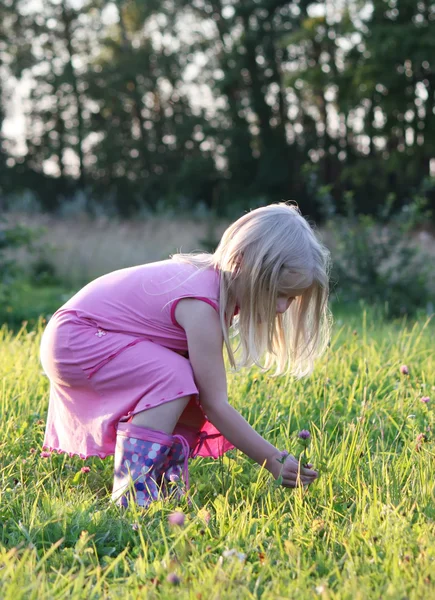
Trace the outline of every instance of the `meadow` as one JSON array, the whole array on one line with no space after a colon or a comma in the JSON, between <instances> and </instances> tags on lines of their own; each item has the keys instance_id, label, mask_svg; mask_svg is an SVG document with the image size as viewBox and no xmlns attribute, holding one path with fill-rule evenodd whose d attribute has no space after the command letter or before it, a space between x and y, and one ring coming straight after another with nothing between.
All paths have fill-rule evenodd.
<instances>
[{"instance_id":1,"label":"meadow","mask_svg":"<svg viewBox=\"0 0 435 600\"><path fill-rule=\"evenodd\" d=\"M125 512L110 503L114 458L85 460L61 454L40 457L48 400L48 382L39 365L38 348L43 322L34 330L1 328L0 395L1 458L0 501L0 597L4 600L60 599L171 598L195 600L254 599L376 599L407 600L435 598L435 526L434 441L435 382L434 323L426 318L386 323L366 308L336 320L331 346L311 377L297 381L284 377L273 378L255 369L228 375L230 401L259 433L278 447L298 454L297 434L302 428L310 431L309 461L320 471L320 478L306 490L278 487L270 474L236 449L217 460L198 458L189 461L191 507L186 501L164 500L142 510L132 506ZM172 525L168 517L176 510L184 513L184 523Z\"/></svg>"}]
</instances>

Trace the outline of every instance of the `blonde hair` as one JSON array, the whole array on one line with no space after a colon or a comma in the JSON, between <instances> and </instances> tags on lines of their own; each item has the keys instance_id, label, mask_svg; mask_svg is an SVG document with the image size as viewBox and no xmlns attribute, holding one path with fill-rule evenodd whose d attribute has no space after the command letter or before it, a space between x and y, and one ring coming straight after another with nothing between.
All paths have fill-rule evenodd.
<instances>
[{"instance_id":1,"label":"blonde hair","mask_svg":"<svg viewBox=\"0 0 435 600\"><path fill-rule=\"evenodd\" d=\"M190 263L201 269L213 267L220 272L220 318L226 348L231 366L235 369L254 364L267 371L275 365L277 374L288 372L298 377L311 373L315 359L323 353L329 340L331 318L328 308L330 253L317 238L313 230L294 204L278 203L253 210L244 215L227 228L214 254L176 254L172 258L177 261ZM292 296L291 289L301 292L284 314L276 314L276 302L282 288L283 277L290 281L284 293ZM234 324L235 332L239 334L239 344L234 351L231 345L229 330L238 301L240 313ZM236 354L241 354L240 359L236 361ZM265 364L260 364L265 356Z\"/></svg>"}]
</instances>

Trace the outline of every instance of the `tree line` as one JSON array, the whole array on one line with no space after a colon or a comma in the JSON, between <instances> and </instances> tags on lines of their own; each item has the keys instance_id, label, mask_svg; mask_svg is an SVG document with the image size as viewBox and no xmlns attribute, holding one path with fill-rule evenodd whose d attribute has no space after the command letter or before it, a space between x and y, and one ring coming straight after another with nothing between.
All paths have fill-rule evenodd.
<instances>
[{"instance_id":1,"label":"tree line","mask_svg":"<svg viewBox=\"0 0 435 600\"><path fill-rule=\"evenodd\" d=\"M0 131L15 83L26 80L23 116L25 127L25 151L17 151L15 139L2 135L0 155L0 201L6 209L20 190L31 189L45 210L56 210L80 191L91 205L98 204L124 216L161 207L176 207L188 210L200 204L225 215L231 209L287 199L297 200L312 216L318 216L322 204L332 202L342 211L350 192L359 211L373 213L388 199L400 207L417 193L425 193L435 208L435 192L430 182L435 173L435 3L426 0L316 1L298 0L115 0L2 0L0 30Z\"/></svg>"}]
</instances>

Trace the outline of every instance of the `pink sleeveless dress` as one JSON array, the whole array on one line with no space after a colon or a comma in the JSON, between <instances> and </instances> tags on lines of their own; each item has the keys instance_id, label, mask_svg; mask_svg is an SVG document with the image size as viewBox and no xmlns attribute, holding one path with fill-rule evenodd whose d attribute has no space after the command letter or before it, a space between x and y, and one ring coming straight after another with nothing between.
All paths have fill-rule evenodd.
<instances>
[{"instance_id":1,"label":"pink sleeveless dress","mask_svg":"<svg viewBox=\"0 0 435 600\"><path fill-rule=\"evenodd\" d=\"M43 448L82 457L97 455L102 458L115 453L116 428L118 421L126 421L134 414L184 396L191 397L173 432L185 437L191 447L191 456L218 457L233 447L208 420L201 407L200 399L187 353L188 349L185 331L175 320L175 309L179 299L188 297L200 299L219 311L219 272L213 269L200 270L191 265L167 260L116 271L100 277L83 288L55 313L48 323L41 342L41 361L45 372L50 380L50 400Z\"/></svg>"}]
</instances>

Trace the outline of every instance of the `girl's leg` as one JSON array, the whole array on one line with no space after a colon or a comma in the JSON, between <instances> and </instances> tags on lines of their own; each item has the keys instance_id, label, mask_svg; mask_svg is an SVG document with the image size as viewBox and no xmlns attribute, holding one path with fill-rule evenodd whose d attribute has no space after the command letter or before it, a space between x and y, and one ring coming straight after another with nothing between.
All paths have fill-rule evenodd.
<instances>
[{"instance_id":1,"label":"girl's leg","mask_svg":"<svg viewBox=\"0 0 435 600\"><path fill-rule=\"evenodd\" d=\"M152 408L134 414L131 420L132 424L142 427L163 431L169 434L172 434L173 430L190 399L190 396L185 396Z\"/></svg>"},{"instance_id":2,"label":"girl's leg","mask_svg":"<svg viewBox=\"0 0 435 600\"><path fill-rule=\"evenodd\" d=\"M120 505L127 506L132 496L139 505L146 507L154 500L158 499L162 484L175 480L181 479L184 464L188 457L188 451L179 440L171 435L180 416L189 401L190 396L186 396L156 407L134 414L128 423L123 423L118 431L115 455L115 477L112 498ZM167 490L164 484L163 489L164 496ZM184 494L178 493L178 499Z\"/></svg>"}]
</instances>

